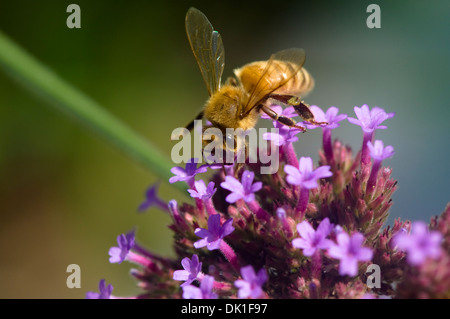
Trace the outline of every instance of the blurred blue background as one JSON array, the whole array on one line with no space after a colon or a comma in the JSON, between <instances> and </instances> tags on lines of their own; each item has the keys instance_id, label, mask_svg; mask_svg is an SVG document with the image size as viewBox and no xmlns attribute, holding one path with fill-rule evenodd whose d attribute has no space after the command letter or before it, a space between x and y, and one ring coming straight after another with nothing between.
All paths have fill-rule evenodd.
<instances>
[{"instance_id":1,"label":"blurred blue background","mask_svg":"<svg viewBox=\"0 0 450 319\"><path fill-rule=\"evenodd\" d=\"M384 163L393 168L393 177L400 182L388 224L396 218L429 220L431 216L440 214L449 200L449 177L450 61L450 1L352 1L346 2L304 1L254 2L244 3L209 1L173 2L84 0L58 1L2 0L0 4L0 29L63 78L98 102L169 155L171 147L170 134L175 127L183 126L199 111L208 95L186 38L183 17L191 5L204 12L222 36L226 51L225 77L231 75L233 69L253 60L267 59L273 52L290 47L301 47L307 51L306 67L316 79L316 86L306 101L323 107L336 106L344 113L354 116L353 107L365 104L381 107L397 115L386 122L387 130L377 132L376 137L395 147L396 155ZM136 208L143 199L145 190L157 178L25 90L0 71L0 261L0 298L83 298L87 290L97 290L98 279L104 278L115 286L115 295L131 295L139 291L128 274L129 265L109 264L107 251L115 242L116 236L137 226L139 242L163 255L171 255L171 234L167 228L169 218L155 208L144 214L136 214ZM316 158L321 141L321 132L314 130L302 135L297 145L297 154ZM344 122L333 134L357 150L361 147L362 135L360 127ZM67 289L66 284L66 266L73 263L81 265L82 289ZM66 8L71 2L81 6L81 29L68 29ZM381 29L368 29L366 7L373 2L381 7ZM160 194L165 199L185 199L182 195L163 182ZM271 126L269 121L260 121L260 125Z\"/></svg>"}]
</instances>

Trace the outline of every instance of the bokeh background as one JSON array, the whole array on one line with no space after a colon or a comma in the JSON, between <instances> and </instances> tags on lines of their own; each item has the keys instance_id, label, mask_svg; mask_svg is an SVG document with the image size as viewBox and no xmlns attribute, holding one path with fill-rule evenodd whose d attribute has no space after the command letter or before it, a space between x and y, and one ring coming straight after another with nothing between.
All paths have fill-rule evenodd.
<instances>
[{"instance_id":1,"label":"bokeh background","mask_svg":"<svg viewBox=\"0 0 450 319\"><path fill-rule=\"evenodd\" d=\"M450 40L450 1L280 1L274 2L188 1L178 2L170 1L80 0L62 1L0 0L0 29L63 78L98 102L169 155L171 147L170 134L175 127L184 126L199 110L208 96L185 35L184 16L189 6L195 6L204 12L222 36L226 50L226 65L224 76L229 76L234 68L254 60L267 59L271 53L289 47L303 47L307 53L306 68L315 76L316 88L307 98L307 102L326 108L333 105L353 117L353 107L365 104L382 107L397 115L386 122L388 130L377 132L377 138L395 147L396 155L384 163L393 168L393 176L400 181L388 224L396 218L428 220L442 211L449 200ZM92 134L28 92L0 71L0 298L83 298L87 290L96 290L99 279L104 278L115 287L114 294L131 295L138 291L132 278L128 276L129 265L109 264L107 251L115 242L116 236L136 226L139 242L163 255L172 255L168 216L156 209L138 215L135 210L144 197L145 189L157 180L154 175L131 161ZM322 133L316 130L303 135L297 145L298 154L316 159ZM363 137L360 128L345 122L334 134L357 150ZM66 266L73 263L81 266L82 289L67 289L66 284ZM366 7L373 2L381 6L381 29L368 29ZM81 29L68 29L66 8L71 2L81 6ZM164 199L186 199L178 191L163 182L159 192ZM270 121L260 121L262 125L270 127Z\"/></svg>"}]
</instances>

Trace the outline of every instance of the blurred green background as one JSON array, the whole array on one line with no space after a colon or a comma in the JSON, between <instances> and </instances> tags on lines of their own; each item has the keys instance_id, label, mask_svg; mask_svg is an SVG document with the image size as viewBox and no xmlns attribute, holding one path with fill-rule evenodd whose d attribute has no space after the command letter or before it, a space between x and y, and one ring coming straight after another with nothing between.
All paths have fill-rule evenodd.
<instances>
[{"instance_id":1,"label":"blurred green background","mask_svg":"<svg viewBox=\"0 0 450 319\"><path fill-rule=\"evenodd\" d=\"M307 53L306 67L316 79L316 88L307 98L307 102L326 108L333 105L353 117L353 106L380 106L397 115L386 122L389 130L377 132L377 137L396 149L396 155L384 163L393 168L393 176L400 181L389 223L396 217L427 220L443 210L449 198L449 177L450 61L450 1L351 1L347 2L301 1L257 2L193 1L175 2L91 0L62 1L0 0L0 29L63 78L98 102L170 156L170 133L176 127L183 126L199 111L208 95L188 44L184 28L184 15L191 5L204 12L223 37L226 53L225 78L234 68L254 60L267 59L271 53L289 47L303 47ZM133 279L128 276L129 265L108 263L108 249L116 243L116 236L136 226L139 242L163 255L171 255L171 234L167 228L169 217L156 209L137 215L136 208L143 199L145 190L157 178L30 93L1 72L0 76L0 274L0 298L83 298L87 290L96 290L99 279L104 278L115 287L114 295L131 295L138 292ZM316 130L303 135L297 145L297 154L316 158L322 134ZM362 136L360 128L345 122L334 134L356 149L360 148ZM73 263L81 266L82 289L67 289L66 284L66 266ZM381 29L368 29L366 7L373 2L381 6ZM81 6L81 29L68 29L66 8L71 2ZM177 191L162 182L160 194L165 200L185 198Z\"/></svg>"}]
</instances>

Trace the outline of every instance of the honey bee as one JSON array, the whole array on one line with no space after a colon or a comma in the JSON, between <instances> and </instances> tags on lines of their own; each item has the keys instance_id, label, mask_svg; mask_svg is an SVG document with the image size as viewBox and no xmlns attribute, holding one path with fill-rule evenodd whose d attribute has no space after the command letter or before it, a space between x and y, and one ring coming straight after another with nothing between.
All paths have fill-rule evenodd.
<instances>
[{"instance_id":1,"label":"honey bee","mask_svg":"<svg viewBox=\"0 0 450 319\"><path fill-rule=\"evenodd\" d=\"M198 120L204 118L210 121L212 126L221 130L226 137L226 128L241 129L245 131L255 126L261 114L265 113L272 119L286 126L306 131L304 127L299 125L292 119L278 114L271 109L271 105L278 104L293 106L296 113L307 122L318 125L327 123L315 121L314 116L307 104L303 102L299 96L306 94L314 87L314 81L310 74L302 67L305 60L305 50L294 48L279 51L270 56L269 60L249 63L234 71L236 78L230 77L222 86L221 79L224 68L224 48L220 34L215 30L205 15L196 8L191 7L186 14L185 26L190 45L200 70L210 96L203 109L195 119ZM194 127L194 120L185 127L190 130ZM224 144L224 149L228 147Z\"/></svg>"}]
</instances>

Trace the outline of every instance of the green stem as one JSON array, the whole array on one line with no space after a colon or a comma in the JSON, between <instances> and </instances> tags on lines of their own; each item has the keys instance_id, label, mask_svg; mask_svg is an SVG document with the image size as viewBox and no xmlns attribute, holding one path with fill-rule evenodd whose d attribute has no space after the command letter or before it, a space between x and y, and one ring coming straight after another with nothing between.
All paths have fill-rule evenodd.
<instances>
[{"instance_id":1,"label":"green stem","mask_svg":"<svg viewBox=\"0 0 450 319\"><path fill-rule=\"evenodd\" d=\"M0 30L0 64L9 74L34 93L51 102L55 107L74 118L105 139L132 159L144 166L167 182L172 175L170 171L172 161L151 143L136 133L108 112L97 103L63 80L7 37ZM187 187L182 183L176 183L172 185L185 192Z\"/></svg>"}]
</instances>

